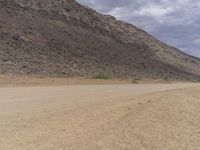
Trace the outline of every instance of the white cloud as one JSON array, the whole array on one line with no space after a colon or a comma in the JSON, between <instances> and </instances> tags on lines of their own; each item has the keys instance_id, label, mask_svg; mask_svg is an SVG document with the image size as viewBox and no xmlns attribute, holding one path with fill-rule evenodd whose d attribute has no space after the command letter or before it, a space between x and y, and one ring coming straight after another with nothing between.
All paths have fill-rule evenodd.
<instances>
[{"instance_id":1,"label":"white cloud","mask_svg":"<svg viewBox=\"0 0 200 150\"><path fill-rule=\"evenodd\" d=\"M173 9L169 7L164 7L160 5L155 5L156 4L152 5L149 5L145 7L141 8L137 11L134 12L134 15L145 16L153 17L155 18L159 18L164 16L171 12Z\"/></svg>"},{"instance_id":2,"label":"white cloud","mask_svg":"<svg viewBox=\"0 0 200 150\"><path fill-rule=\"evenodd\" d=\"M119 19L123 19L121 18L125 17L126 12L127 13L126 9L125 9L122 7L115 7L117 8L113 8L110 12L109 10L108 14L114 16Z\"/></svg>"},{"instance_id":3,"label":"white cloud","mask_svg":"<svg viewBox=\"0 0 200 150\"><path fill-rule=\"evenodd\" d=\"M196 39L192 42L195 44L200 44L200 38Z\"/></svg>"}]
</instances>

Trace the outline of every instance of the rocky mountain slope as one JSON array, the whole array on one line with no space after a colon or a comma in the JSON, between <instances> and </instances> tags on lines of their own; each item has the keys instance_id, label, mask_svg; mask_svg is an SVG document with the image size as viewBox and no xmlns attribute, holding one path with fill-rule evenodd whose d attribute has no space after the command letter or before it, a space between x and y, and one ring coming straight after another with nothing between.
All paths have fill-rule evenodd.
<instances>
[{"instance_id":1,"label":"rocky mountain slope","mask_svg":"<svg viewBox=\"0 0 200 150\"><path fill-rule=\"evenodd\" d=\"M114 17L100 14L93 10L79 4L74 0L0 0L0 74L27 75L48 75L91 76L100 73L112 75L114 77L133 77L137 76L144 77L159 77L168 76L171 78L178 78L187 79L200 77L200 59L188 55L168 45L159 41L143 31L130 24L121 21L117 21Z\"/></svg>"}]
</instances>

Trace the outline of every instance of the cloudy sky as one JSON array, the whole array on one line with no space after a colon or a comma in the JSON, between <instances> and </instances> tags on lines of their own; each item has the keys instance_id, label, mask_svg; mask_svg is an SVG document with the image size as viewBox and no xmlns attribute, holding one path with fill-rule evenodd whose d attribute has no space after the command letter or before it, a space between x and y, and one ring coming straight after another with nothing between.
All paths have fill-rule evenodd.
<instances>
[{"instance_id":1,"label":"cloudy sky","mask_svg":"<svg viewBox=\"0 0 200 150\"><path fill-rule=\"evenodd\" d=\"M101 13L113 15L118 19L126 21L136 26L145 30L162 41L163 41L184 51L190 54L200 57L200 0L77 0L78 2L88 6L96 10Z\"/></svg>"}]
</instances>

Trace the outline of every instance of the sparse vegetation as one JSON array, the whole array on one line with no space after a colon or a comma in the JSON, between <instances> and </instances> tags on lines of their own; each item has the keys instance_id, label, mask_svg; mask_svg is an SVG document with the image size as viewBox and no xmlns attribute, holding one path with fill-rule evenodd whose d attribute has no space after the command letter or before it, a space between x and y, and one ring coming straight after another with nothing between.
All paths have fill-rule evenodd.
<instances>
[{"instance_id":1,"label":"sparse vegetation","mask_svg":"<svg viewBox=\"0 0 200 150\"><path fill-rule=\"evenodd\" d=\"M140 81L143 79L137 77L132 80Z\"/></svg>"},{"instance_id":2,"label":"sparse vegetation","mask_svg":"<svg viewBox=\"0 0 200 150\"><path fill-rule=\"evenodd\" d=\"M168 82L169 80L169 78L166 74L163 78L163 80Z\"/></svg>"},{"instance_id":3,"label":"sparse vegetation","mask_svg":"<svg viewBox=\"0 0 200 150\"><path fill-rule=\"evenodd\" d=\"M133 84L137 84L139 80L140 82L141 80L141 78L135 77L137 78L133 78L132 82Z\"/></svg>"},{"instance_id":4,"label":"sparse vegetation","mask_svg":"<svg viewBox=\"0 0 200 150\"><path fill-rule=\"evenodd\" d=\"M136 80L132 80L132 82L130 83L134 84L138 84L138 81Z\"/></svg>"},{"instance_id":5,"label":"sparse vegetation","mask_svg":"<svg viewBox=\"0 0 200 150\"><path fill-rule=\"evenodd\" d=\"M192 82L196 83L200 83L200 79L196 80L192 80Z\"/></svg>"},{"instance_id":6,"label":"sparse vegetation","mask_svg":"<svg viewBox=\"0 0 200 150\"><path fill-rule=\"evenodd\" d=\"M98 74L97 74L91 78L94 79L106 79L104 80L112 79L112 76L110 74L100 73Z\"/></svg>"},{"instance_id":7,"label":"sparse vegetation","mask_svg":"<svg viewBox=\"0 0 200 150\"><path fill-rule=\"evenodd\" d=\"M56 78L69 78L70 76L68 74L64 73L57 73L52 75L49 77Z\"/></svg>"}]
</instances>

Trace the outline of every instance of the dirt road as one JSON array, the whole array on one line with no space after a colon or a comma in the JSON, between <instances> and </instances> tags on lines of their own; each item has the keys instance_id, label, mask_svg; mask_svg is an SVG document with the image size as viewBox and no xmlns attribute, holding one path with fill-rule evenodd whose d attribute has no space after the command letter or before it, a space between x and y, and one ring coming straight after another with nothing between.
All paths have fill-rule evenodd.
<instances>
[{"instance_id":1,"label":"dirt road","mask_svg":"<svg viewBox=\"0 0 200 150\"><path fill-rule=\"evenodd\" d=\"M0 150L200 150L200 85L196 84L178 84L150 84L128 85L96 85L39 87L18 87L0 88Z\"/></svg>"}]
</instances>

